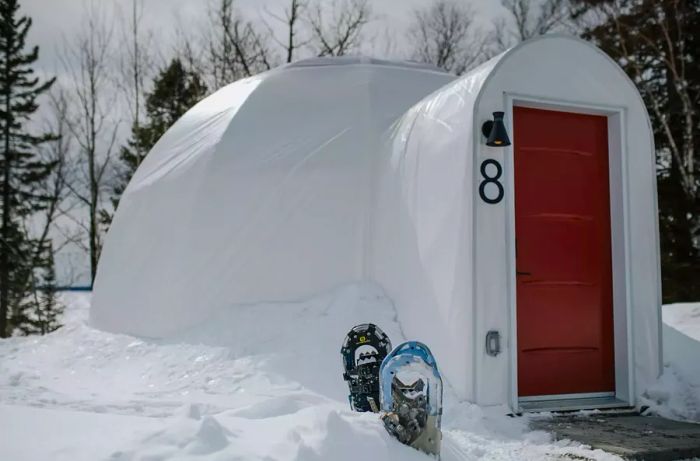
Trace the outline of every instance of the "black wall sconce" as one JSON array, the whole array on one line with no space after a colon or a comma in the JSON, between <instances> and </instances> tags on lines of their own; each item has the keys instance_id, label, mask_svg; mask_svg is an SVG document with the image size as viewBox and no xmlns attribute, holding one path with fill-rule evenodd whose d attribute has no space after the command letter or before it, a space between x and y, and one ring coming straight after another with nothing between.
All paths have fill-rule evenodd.
<instances>
[{"instance_id":1,"label":"black wall sconce","mask_svg":"<svg viewBox=\"0 0 700 461\"><path fill-rule=\"evenodd\" d=\"M482 126L482 133L487 139L486 145L493 147L503 147L511 145L504 122L503 123L504 112L493 112L494 119L485 122Z\"/></svg>"}]
</instances>

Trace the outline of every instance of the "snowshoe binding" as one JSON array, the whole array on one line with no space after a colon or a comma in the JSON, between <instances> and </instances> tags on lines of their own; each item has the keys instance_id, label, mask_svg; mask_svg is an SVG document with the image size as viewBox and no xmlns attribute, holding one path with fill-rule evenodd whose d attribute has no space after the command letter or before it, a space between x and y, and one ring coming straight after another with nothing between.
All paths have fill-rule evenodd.
<instances>
[{"instance_id":1,"label":"snowshoe binding","mask_svg":"<svg viewBox=\"0 0 700 461\"><path fill-rule=\"evenodd\" d=\"M391 342L384 332L374 324L369 323L356 326L347 334L341 350L344 368L343 378L349 385L349 400L352 410L360 412L379 412L379 396L380 392L379 371L383 360L391 350Z\"/></svg>"},{"instance_id":2,"label":"snowshoe binding","mask_svg":"<svg viewBox=\"0 0 700 461\"><path fill-rule=\"evenodd\" d=\"M380 369L381 389L380 395L383 423L388 432L399 441L425 453L439 458L441 439L442 391L442 380L432 353L424 344L412 341L401 344L384 359Z\"/></svg>"}]
</instances>

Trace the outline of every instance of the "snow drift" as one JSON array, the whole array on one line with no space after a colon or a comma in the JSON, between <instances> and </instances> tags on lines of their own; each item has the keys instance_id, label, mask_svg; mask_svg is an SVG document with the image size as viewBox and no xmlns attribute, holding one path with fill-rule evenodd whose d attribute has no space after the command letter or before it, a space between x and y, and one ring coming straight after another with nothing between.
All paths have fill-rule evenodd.
<instances>
[{"instance_id":1,"label":"snow drift","mask_svg":"<svg viewBox=\"0 0 700 461\"><path fill-rule=\"evenodd\" d=\"M664 364L663 374L656 383L648 388L643 397L643 402L652 412L668 418L700 422L700 303L683 303L663 306L663 342Z\"/></svg>"},{"instance_id":2,"label":"snow drift","mask_svg":"<svg viewBox=\"0 0 700 461\"><path fill-rule=\"evenodd\" d=\"M99 460L126 461L203 461L226 460L249 461L354 461L358 458L375 461L428 461L432 459L397 442L387 434L376 415L350 412L339 351L346 330L361 318L379 323L396 342L405 339L395 319L395 310L381 291L374 285L350 285L302 302L251 305L236 311L224 311L173 340L155 341L95 330L86 324L89 297L70 295L65 327L45 337L13 338L0 342L0 459L16 461L92 461ZM572 459L617 460L614 456L567 441L552 443L549 434L527 430L527 418L510 418L500 409L487 411L473 404L458 403L447 388L444 420L443 461ZM287 322L290 333L281 336L269 322L258 322L255 329L249 327L250 316L263 311L262 319L277 318ZM219 346L195 344L204 335L216 338Z\"/></svg>"}]
</instances>

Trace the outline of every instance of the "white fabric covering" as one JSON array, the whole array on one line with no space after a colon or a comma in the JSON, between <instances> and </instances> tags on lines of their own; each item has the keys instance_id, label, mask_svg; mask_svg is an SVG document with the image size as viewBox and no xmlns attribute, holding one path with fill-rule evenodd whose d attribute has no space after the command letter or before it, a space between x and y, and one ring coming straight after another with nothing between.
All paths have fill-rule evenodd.
<instances>
[{"instance_id":1,"label":"white fabric covering","mask_svg":"<svg viewBox=\"0 0 700 461\"><path fill-rule=\"evenodd\" d=\"M354 280L377 281L392 299L406 336L429 344L450 384L460 397L482 404L508 404L517 410L512 171L512 148L486 147L478 128L494 111L504 110L509 131L513 104L608 115L609 119L615 334L616 396L633 404L660 372L660 293L653 141L648 118L638 92L620 69L598 49L578 40L562 37L545 37L520 45L458 79L429 68L368 59L314 60L285 67L226 87L195 106L155 146L125 192L106 241L96 280L91 320L100 329L163 338L201 322L216 311L243 303L298 300ZM478 199L479 163L492 158L502 164L505 199L496 206ZM484 352L485 333L498 330L504 352L494 358Z\"/></svg>"},{"instance_id":2,"label":"white fabric covering","mask_svg":"<svg viewBox=\"0 0 700 461\"><path fill-rule=\"evenodd\" d=\"M236 303L290 300L309 296L344 283L364 278L371 203L371 165L377 154L380 135L417 100L455 78L430 67L345 58L339 60L325 59L289 66L229 85L193 107L163 136L146 158L126 190L107 237L98 272L91 321L103 329L153 337L166 336L203 320L216 310Z\"/></svg>"}]
</instances>

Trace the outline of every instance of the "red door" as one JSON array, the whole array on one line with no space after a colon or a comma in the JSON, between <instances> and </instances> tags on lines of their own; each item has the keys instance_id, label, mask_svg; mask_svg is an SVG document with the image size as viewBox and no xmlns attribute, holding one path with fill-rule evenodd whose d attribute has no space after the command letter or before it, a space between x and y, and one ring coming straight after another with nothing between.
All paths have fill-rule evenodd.
<instances>
[{"instance_id":1,"label":"red door","mask_svg":"<svg viewBox=\"0 0 700 461\"><path fill-rule=\"evenodd\" d=\"M516 107L514 111L515 167L515 202L517 294L518 391L521 396L608 392L615 390L614 375L611 247L607 117Z\"/></svg>"}]
</instances>

